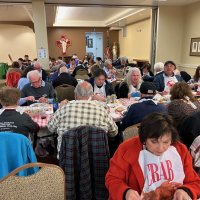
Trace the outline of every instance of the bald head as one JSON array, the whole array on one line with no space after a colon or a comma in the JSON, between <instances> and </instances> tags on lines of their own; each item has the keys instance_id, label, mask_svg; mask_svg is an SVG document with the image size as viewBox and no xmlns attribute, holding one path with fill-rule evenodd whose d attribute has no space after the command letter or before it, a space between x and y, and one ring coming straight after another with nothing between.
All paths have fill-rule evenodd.
<instances>
[{"instance_id":1,"label":"bald head","mask_svg":"<svg viewBox=\"0 0 200 200\"><path fill-rule=\"evenodd\" d=\"M86 100L90 98L93 94L93 88L91 84L85 81L81 81L83 82L79 82L75 89L75 96L77 100Z\"/></svg>"}]
</instances>

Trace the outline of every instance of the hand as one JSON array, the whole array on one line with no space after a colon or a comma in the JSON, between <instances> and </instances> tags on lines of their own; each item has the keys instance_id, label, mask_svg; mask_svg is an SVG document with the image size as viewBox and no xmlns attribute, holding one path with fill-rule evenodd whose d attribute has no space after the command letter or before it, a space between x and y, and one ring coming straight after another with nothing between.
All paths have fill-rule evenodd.
<instances>
[{"instance_id":1,"label":"hand","mask_svg":"<svg viewBox=\"0 0 200 200\"><path fill-rule=\"evenodd\" d=\"M26 101L35 101L35 97L33 96L28 96L27 98L26 96Z\"/></svg>"},{"instance_id":2,"label":"hand","mask_svg":"<svg viewBox=\"0 0 200 200\"><path fill-rule=\"evenodd\" d=\"M39 102L42 103L48 103L48 99L44 97L40 97L42 98L39 98Z\"/></svg>"},{"instance_id":3,"label":"hand","mask_svg":"<svg viewBox=\"0 0 200 200\"><path fill-rule=\"evenodd\" d=\"M59 105L59 108L63 107L65 105L69 102L66 98L65 100L61 101Z\"/></svg>"},{"instance_id":4,"label":"hand","mask_svg":"<svg viewBox=\"0 0 200 200\"><path fill-rule=\"evenodd\" d=\"M168 91L164 91L163 90L162 95L168 95L170 93Z\"/></svg>"},{"instance_id":5,"label":"hand","mask_svg":"<svg viewBox=\"0 0 200 200\"><path fill-rule=\"evenodd\" d=\"M174 194L173 200L192 200L188 194L187 195L187 191L186 193L185 191L181 189L177 189L175 193Z\"/></svg>"},{"instance_id":6,"label":"hand","mask_svg":"<svg viewBox=\"0 0 200 200\"><path fill-rule=\"evenodd\" d=\"M142 199L138 193L137 191L130 189L128 190L127 191L125 197L126 200L142 200Z\"/></svg>"}]
</instances>

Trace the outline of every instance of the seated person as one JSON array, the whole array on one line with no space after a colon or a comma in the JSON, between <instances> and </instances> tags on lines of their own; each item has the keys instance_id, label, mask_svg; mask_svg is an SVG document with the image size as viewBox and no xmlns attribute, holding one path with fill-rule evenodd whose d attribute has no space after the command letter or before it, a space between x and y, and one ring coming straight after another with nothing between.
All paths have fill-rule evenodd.
<instances>
[{"instance_id":1,"label":"seated person","mask_svg":"<svg viewBox=\"0 0 200 200\"><path fill-rule=\"evenodd\" d=\"M160 62L156 63L154 65L154 74L156 75L160 73L161 72L163 72L164 68L164 63Z\"/></svg>"},{"instance_id":2,"label":"seated person","mask_svg":"<svg viewBox=\"0 0 200 200\"><path fill-rule=\"evenodd\" d=\"M100 69L95 70L93 74L93 76L89 81L93 87L94 94L93 96L93 100L106 101L106 97L110 95L114 94L114 92L111 84L106 80L107 78L107 76L104 70L99 68Z\"/></svg>"},{"instance_id":3,"label":"seated person","mask_svg":"<svg viewBox=\"0 0 200 200\"><path fill-rule=\"evenodd\" d=\"M142 74L143 81L150 81L150 82L154 80L154 75L152 71L151 70L151 64L147 63L146 63L142 66L141 70L141 74Z\"/></svg>"},{"instance_id":4,"label":"seated person","mask_svg":"<svg viewBox=\"0 0 200 200\"><path fill-rule=\"evenodd\" d=\"M143 118L151 113L156 112L162 112L167 113L167 109L166 106L159 104L158 104L154 101L152 99L156 93L156 89L154 84L151 82L143 82L140 88L141 98L138 103L132 104L128 110L126 114L122 120L122 129L124 129L130 126L141 122Z\"/></svg>"},{"instance_id":5,"label":"seated person","mask_svg":"<svg viewBox=\"0 0 200 200\"><path fill-rule=\"evenodd\" d=\"M170 116L162 113L153 113L144 118L139 129L139 137L134 137L121 144L110 161L110 167L106 175L106 186L109 191L109 200L155 200L195 200L200 194L200 178L194 170L191 156L186 147L182 143L178 141L178 134L176 129L173 125L173 121ZM163 189L164 184L170 186L165 188L164 192L157 193L157 198L142 198Z\"/></svg>"},{"instance_id":6,"label":"seated person","mask_svg":"<svg viewBox=\"0 0 200 200\"><path fill-rule=\"evenodd\" d=\"M43 81L46 81L48 76L46 71L43 69L42 70L42 65L38 62L36 62L38 61L34 62L33 66L35 70L39 70L37 71L39 72L41 76Z\"/></svg>"},{"instance_id":7,"label":"seated person","mask_svg":"<svg viewBox=\"0 0 200 200\"><path fill-rule=\"evenodd\" d=\"M8 70L6 74L6 86L13 87L17 88L18 82L21 76L22 72L22 69L21 71L20 66L18 62L16 61L15 60L12 64L12 65Z\"/></svg>"},{"instance_id":8,"label":"seated person","mask_svg":"<svg viewBox=\"0 0 200 200\"><path fill-rule=\"evenodd\" d=\"M166 61L164 65L164 71L156 75L153 82L155 84L157 92L158 91L163 93L161 94L169 94L169 92L171 88L176 82L180 82L183 81L182 77L180 75L176 75L175 76L174 71L176 68L176 64L172 61Z\"/></svg>"},{"instance_id":9,"label":"seated person","mask_svg":"<svg viewBox=\"0 0 200 200\"><path fill-rule=\"evenodd\" d=\"M20 90L22 90L22 89L24 86L25 85L29 83L29 79L27 78L27 74L30 70L31 71L35 69L31 66L29 66L25 68L22 74L20 79L19 79L17 88Z\"/></svg>"},{"instance_id":10,"label":"seated person","mask_svg":"<svg viewBox=\"0 0 200 200\"><path fill-rule=\"evenodd\" d=\"M198 66L195 71L195 73L192 79L189 80L188 83L192 89L194 89L196 91L200 92L200 66Z\"/></svg>"},{"instance_id":11,"label":"seated person","mask_svg":"<svg viewBox=\"0 0 200 200\"><path fill-rule=\"evenodd\" d=\"M64 63L60 65L58 69L59 76L54 80L53 80L52 84L54 88L55 88L60 85L66 84L71 85L75 87L76 87L77 83L77 80L68 73L68 70L65 64Z\"/></svg>"},{"instance_id":12,"label":"seated person","mask_svg":"<svg viewBox=\"0 0 200 200\"><path fill-rule=\"evenodd\" d=\"M102 69L106 72L108 79L115 80L116 79L116 75L117 71L116 70L113 66L112 64L112 60L111 59L107 59L104 63L104 68Z\"/></svg>"},{"instance_id":13,"label":"seated person","mask_svg":"<svg viewBox=\"0 0 200 200\"><path fill-rule=\"evenodd\" d=\"M3 132L13 132L22 134L28 137L29 133L35 133L39 131L39 127L38 124L33 121L29 115L25 113L21 113L21 112L20 108L17 108L19 99L20 99L20 91L16 88L7 87L3 87L0 91L0 103L2 104L3 108L0 109L0 131Z\"/></svg>"},{"instance_id":14,"label":"seated person","mask_svg":"<svg viewBox=\"0 0 200 200\"><path fill-rule=\"evenodd\" d=\"M171 97L171 101L169 105L168 106L168 112L174 119L176 123L177 128L179 129L179 127L182 121L188 116L196 112L200 111L200 102L197 100L195 100L193 95L191 89L187 83L183 82L177 82L170 91Z\"/></svg>"},{"instance_id":15,"label":"seated person","mask_svg":"<svg viewBox=\"0 0 200 200\"><path fill-rule=\"evenodd\" d=\"M73 128L83 125L88 125L95 126L99 127L103 129L112 137L116 136L118 132L117 126L116 125L111 116L109 115L104 107L96 101L92 101L93 89L90 83L89 83L85 81L78 83L78 84L75 89L75 101L71 101L65 104L55 112L55 113L48 123L48 129L52 132L57 132L58 136L58 152L59 152L63 134L70 129Z\"/></svg>"},{"instance_id":16,"label":"seated person","mask_svg":"<svg viewBox=\"0 0 200 200\"><path fill-rule=\"evenodd\" d=\"M25 105L25 103L28 105L32 104L36 100L37 100L41 103L52 103L54 98L55 94L53 87L50 83L46 82L43 81L40 74L37 70L33 70L33 71L28 72L27 77L29 79L30 83L25 85L22 90L21 93L21 98L19 102L19 105Z\"/></svg>"},{"instance_id":17,"label":"seated person","mask_svg":"<svg viewBox=\"0 0 200 200\"><path fill-rule=\"evenodd\" d=\"M135 93L139 91L140 86L142 82L141 72L140 72L139 68L135 67L132 68L131 67L126 75L126 76L125 80L118 85L117 85L115 89L117 97L120 98L130 98Z\"/></svg>"}]
</instances>

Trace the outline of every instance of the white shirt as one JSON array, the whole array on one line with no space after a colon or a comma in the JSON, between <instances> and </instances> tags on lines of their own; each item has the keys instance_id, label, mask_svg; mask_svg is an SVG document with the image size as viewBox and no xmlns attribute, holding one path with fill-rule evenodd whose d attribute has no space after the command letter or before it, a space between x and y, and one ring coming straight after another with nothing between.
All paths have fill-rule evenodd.
<instances>
[{"instance_id":1,"label":"white shirt","mask_svg":"<svg viewBox=\"0 0 200 200\"><path fill-rule=\"evenodd\" d=\"M139 155L139 164L142 170L144 177L145 182L144 185L143 191L145 192L149 192L154 190L158 187L163 183L167 181L170 181L182 184L185 177L182 161L180 156L175 147L171 146L170 146L167 151L164 152L161 156L157 156L153 154L149 151L145 149L142 150Z\"/></svg>"},{"instance_id":2,"label":"white shirt","mask_svg":"<svg viewBox=\"0 0 200 200\"><path fill-rule=\"evenodd\" d=\"M106 84L105 81L101 88L97 87L96 83L94 83L94 94L98 94L98 95L106 97L106 95L105 86Z\"/></svg>"},{"instance_id":3,"label":"white shirt","mask_svg":"<svg viewBox=\"0 0 200 200\"><path fill-rule=\"evenodd\" d=\"M164 91L168 91L169 92L172 86L177 82L178 82L178 81L175 75L171 76L167 76L164 74L163 73L164 78L164 82L165 86Z\"/></svg>"}]
</instances>

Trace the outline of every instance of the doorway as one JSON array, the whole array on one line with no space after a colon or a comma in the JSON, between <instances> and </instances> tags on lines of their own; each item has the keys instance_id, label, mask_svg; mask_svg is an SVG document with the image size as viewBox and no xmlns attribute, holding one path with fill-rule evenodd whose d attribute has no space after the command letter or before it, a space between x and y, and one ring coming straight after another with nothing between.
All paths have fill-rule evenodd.
<instances>
[{"instance_id":1,"label":"doorway","mask_svg":"<svg viewBox=\"0 0 200 200\"><path fill-rule=\"evenodd\" d=\"M101 32L86 32L86 54L88 55L95 60L97 58L95 57L99 57L103 58L103 33Z\"/></svg>"}]
</instances>

